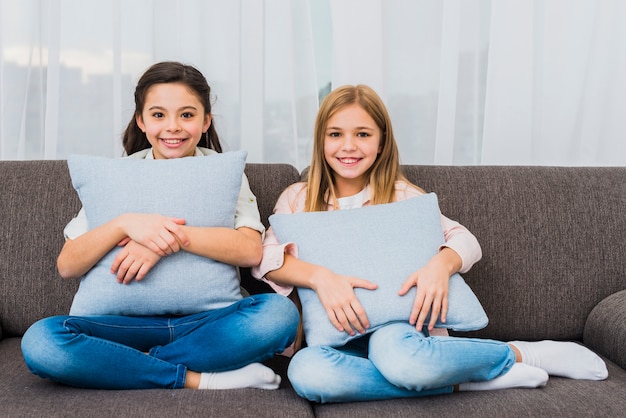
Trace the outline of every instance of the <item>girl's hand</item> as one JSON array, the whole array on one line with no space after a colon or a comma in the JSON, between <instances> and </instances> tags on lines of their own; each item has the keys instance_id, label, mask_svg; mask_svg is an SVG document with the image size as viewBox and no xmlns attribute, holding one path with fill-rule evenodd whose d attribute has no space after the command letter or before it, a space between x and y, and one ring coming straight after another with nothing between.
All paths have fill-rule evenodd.
<instances>
[{"instance_id":1,"label":"girl's hand","mask_svg":"<svg viewBox=\"0 0 626 418\"><path fill-rule=\"evenodd\" d=\"M459 271L462 261L458 254L450 248L445 247L437 255L433 256L425 266L410 275L401 287L398 293L401 296L405 295L413 286L417 286L417 290L415 299L409 319L409 323L416 326L417 331L421 331L427 316L430 312L430 320L428 324L428 330L432 331L439 316L441 317L441 322L445 323L448 307L449 278L453 274Z\"/></svg>"},{"instance_id":2,"label":"girl's hand","mask_svg":"<svg viewBox=\"0 0 626 418\"><path fill-rule=\"evenodd\" d=\"M417 286L417 291L409 319L409 323L416 326L417 331L421 330L428 315L430 314L430 320L428 326L429 331L433 329L438 317L441 315L441 321L445 323L448 305L448 291L449 275L443 270L430 267L428 263L425 267L411 274L403 284L398 294L401 296L405 295L413 286Z\"/></svg>"},{"instance_id":3,"label":"girl's hand","mask_svg":"<svg viewBox=\"0 0 626 418\"><path fill-rule=\"evenodd\" d=\"M322 274L317 277L314 282L314 289L332 324L340 331L345 331L351 336L355 335L355 330L362 334L369 328L370 324L366 314L354 291L354 288L362 288L370 290L374 290L379 286L366 280L348 276L338 275L326 269L322 269Z\"/></svg>"},{"instance_id":4,"label":"girl's hand","mask_svg":"<svg viewBox=\"0 0 626 418\"><path fill-rule=\"evenodd\" d=\"M124 231L131 240L135 241L161 257L177 252L181 249L181 245L186 247L189 243L189 239L180 226L185 224L185 219L167 217L155 214L138 214L128 213L120 217Z\"/></svg>"},{"instance_id":5,"label":"girl's hand","mask_svg":"<svg viewBox=\"0 0 626 418\"><path fill-rule=\"evenodd\" d=\"M111 273L116 274L118 283L129 284L133 279L139 281L143 279L150 270L161 258L160 256L137 242L131 240L125 239L119 245L124 247L117 255L112 264L111 269Z\"/></svg>"}]
</instances>

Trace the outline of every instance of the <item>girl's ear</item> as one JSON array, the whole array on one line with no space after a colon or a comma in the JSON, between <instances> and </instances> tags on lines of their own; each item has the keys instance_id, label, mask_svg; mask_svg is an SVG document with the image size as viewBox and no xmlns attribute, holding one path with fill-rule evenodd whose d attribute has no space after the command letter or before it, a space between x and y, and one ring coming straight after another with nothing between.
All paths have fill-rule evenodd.
<instances>
[{"instance_id":1,"label":"girl's ear","mask_svg":"<svg viewBox=\"0 0 626 418\"><path fill-rule=\"evenodd\" d=\"M209 128L212 122L212 113L208 113L210 114L205 115L205 119L203 128L203 132L206 132Z\"/></svg>"},{"instance_id":2,"label":"girl's ear","mask_svg":"<svg viewBox=\"0 0 626 418\"><path fill-rule=\"evenodd\" d=\"M137 113L135 117L136 123L141 130L141 131L145 133L146 129L145 130L145 125L143 121L142 115L138 114Z\"/></svg>"}]
</instances>

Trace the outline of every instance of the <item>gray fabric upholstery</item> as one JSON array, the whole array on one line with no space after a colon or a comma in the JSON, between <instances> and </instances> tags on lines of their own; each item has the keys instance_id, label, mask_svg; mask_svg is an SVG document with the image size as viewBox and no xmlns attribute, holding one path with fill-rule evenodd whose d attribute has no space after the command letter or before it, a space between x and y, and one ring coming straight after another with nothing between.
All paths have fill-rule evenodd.
<instances>
[{"instance_id":1,"label":"gray fabric upholstery","mask_svg":"<svg viewBox=\"0 0 626 418\"><path fill-rule=\"evenodd\" d=\"M584 343L589 347L599 353L609 357L618 365L626 369L626 290L615 293L609 296L602 301L593 309L588 318L585 325L584 336Z\"/></svg>"},{"instance_id":2,"label":"gray fabric upholstery","mask_svg":"<svg viewBox=\"0 0 626 418\"><path fill-rule=\"evenodd\" d=\"M172 417L207 416L338 417L399 416L620 416L626 409L626 282L626 168L405 166L406 176L425 189L438 194L442 211L474 232L483 246L484 258L464 277L482 301L491 323L483 330L465 335L504 339L564 339L582 342L606 358L610 377L601 383L552 378L543 389L464 393L436 397L357 403L318 405L303 400L294 393L286 377L288 358L277 356L267 363L284 377L278 391L246 390L209 391L167 390L126 391L84 390L58 385L29 374L19 348L20 337L30 324L43 317L67 313L78 282L60 280L54 263L63 243L62 230L81 205L71 185L65 161L0 161L0 377L0 416L165 416ZM247 164L246 171L265 224L281 191L301 177L293 166L281 164ZM267 285L251 278L248 269L242 269L242 285L252 293L271 291Z\"/></svg>"},{"instance_id":3,"label":"gray fabric upholstery","mask_svg":"<svg viewBox=\"0 0 626 418\"><path fill-rule=\"evenodd\" d=\"M0 417L99 417L131 417L135 418L174 417L227 417L268 416L289 418L313 416L311 405L294 393L286 379L279 390L268 391L252 389L205 391L183 390L158 390L116 391L77 389L43 380L29 373L21 355L18 338L9 338L0 342ZM284 358L278 357L266 364L283 375L287 363Z\"/></svg>"},{"instance_id":4,"label":"gray fabric upholstery","mask_svg":"<svg viewBox=\"0 0 626 418\"><path fill-rule=\"evenodd\" d=\"M473 335L504 340L519 339L560 339L581 340L586 318L596 304L609 295L626 287L626 239L626 168L500 167L436 167L412 166L405 169L408 178L425 189L439 194L442 213L466 226L476 235L483 249L483 259L463 276L481 301L490 319L489 326Z\"/></svg>"},{"instance_id":5,"label":"gray fabric upholstery","mask_svg":"<svg viewBox=\"0 0 626 418\"><path fill-rule=\"evenodd\" d=\"M63 244L62 230L67 223L80 209L80 202L70 183L69 172L65 161L2 161L0 165L0 220L0 238L2 242L0 249L0 291L2 298L0 308L0 320L5 338L22 335L30 324L43 317L67 313L78 284L60 279L56 270L56 258Z\"/></svg>"}]
</instances>

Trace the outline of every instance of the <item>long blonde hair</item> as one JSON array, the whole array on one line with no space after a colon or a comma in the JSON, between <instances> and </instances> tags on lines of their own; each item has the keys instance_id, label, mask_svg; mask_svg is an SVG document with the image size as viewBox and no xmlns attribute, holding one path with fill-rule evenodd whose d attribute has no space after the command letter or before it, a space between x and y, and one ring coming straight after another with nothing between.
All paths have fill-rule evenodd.
<instances>
[{"instance_id":1,"label":"long blonde hair","mask_svg":"<svg viewBox=\"0 0 626 418\"><path fill-rule=\"evenodd\" d=\"M336 192L334 180L334 174L324 155L324 144L326 127L330 118L337 112L351 105L356 104L365 110L373 119L381 132L381 150L375 161L366 174L367 182L371 187L372 191L371 204L392 203L395 199L395 181L400 180L407 180L401 172L399 154L388 112L382 100L373 89L365 85L345 85L334 90L327 96L320 106L315 123L313 153L308 175L305 205L305 211L326 211L329 198L336 202Z\"/></svg>"},{"instance_id":2,"label":"long blonde hair","mask_svg":"<svg viewBox=\"0 0 626 418\"><path fill-rule=\"evenodd\" d=\"M314 142L312 160L309 168L306 191L305 211L327 211L329 198L336 202L336 194L333 171L326 160L324 154L324 145L326 128L329 120L337 112L355 103L365 110L372 118L381 132L381 150L367 174L367 181L372 190L371 203L376 204L390 203L395 201L395 181L402 180L410 184L401 171L399 153L388 112L382 100L373 89L365 85L346 85L333 90L322 103L317 115L314 132ZM293 347L297 351L302 347L305 337L301 318ZM302 307L297 292L291 292L290 297L302 315Z\"/></svg>"}]
</instances>

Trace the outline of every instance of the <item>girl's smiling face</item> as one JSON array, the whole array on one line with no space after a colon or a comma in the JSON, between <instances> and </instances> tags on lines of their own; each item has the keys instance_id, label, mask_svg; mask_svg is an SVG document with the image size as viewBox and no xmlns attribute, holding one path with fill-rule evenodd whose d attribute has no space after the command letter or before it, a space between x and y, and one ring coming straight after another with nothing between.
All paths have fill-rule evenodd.
<instances>
[{"instance_id":1,"label":"girl's smiling face","mask_svg":"<svg viewBox=\"0 0 626 418\"><path fill-rule=\"evenodd\" d=\"M185 85L181 83L163 83L154 85L146 92L145 104L141 114L136 117L136 121L141 130L146 133L147 138L152 147L154 159L164 159L185 157L194 155L196 146L211 124L211 114L205 114L205 108L196 95Z\"/></svg>"},{"instance_id":2,"label":"girl's smiling face","mask_svg":"<svg viewBox=\"0 0 626 418\"><path fill-rule=\"evenodd\" d=\"M338 111L328 119L325 132L324 145L324 156L334 174L337 197L351 196L361 191L367 182L366 174L375 161L381 150L381 137L382 133L372 117L359 105L353 104Z\"/></svg>"}]
</instances>

